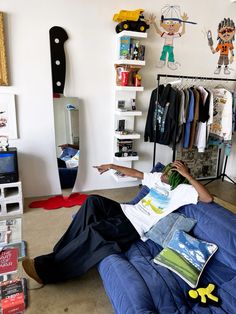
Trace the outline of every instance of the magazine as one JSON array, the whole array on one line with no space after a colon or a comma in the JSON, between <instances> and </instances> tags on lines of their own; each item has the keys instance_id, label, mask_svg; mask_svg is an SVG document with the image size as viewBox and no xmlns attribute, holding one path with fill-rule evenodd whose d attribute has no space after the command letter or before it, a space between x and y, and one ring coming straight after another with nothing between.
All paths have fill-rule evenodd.
<instances>
[{"instance_id":1,"label":"magazine","mask_svg":"<svg viewBox=\"0 0 236 314\"><path fill-rule=\"evenodd\" d=\"M17 272L18 260L18 248L6 248L8 249L2 248L0 251L0 275L7 274L11 274Z\"/></svg>"},{"instance_id":2,"label":"magazine","mask_svg":"<svg viewBox=\"0 0 236 314\"><path fill-rule=\"evenodd\" d=\"M17 248L18 252L18 261L21 261L26 255L26 241L20 241L22 242L10 243L6 244L4 247L4 249L9 248ZM0 248L1 250L1 246Z\"/></svg>"},{"instance_id":3,"label":"magazine","mask_svg":"<svg viewBox=\"0 0 236 314\"><path fill-rule=\"evenodd\" d=\"M11 218L0 220L0 247L4 246L9 243L17 243L22 241L22 218L18 217L20 218Z\"/></svg>"}]
</instances>

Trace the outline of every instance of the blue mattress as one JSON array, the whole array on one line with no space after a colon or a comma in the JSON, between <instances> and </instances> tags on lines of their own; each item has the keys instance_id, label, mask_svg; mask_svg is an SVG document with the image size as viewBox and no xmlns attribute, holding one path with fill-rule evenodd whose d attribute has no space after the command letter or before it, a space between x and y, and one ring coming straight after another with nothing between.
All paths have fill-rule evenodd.
<instances>
[{"instance_id":1,"label":"blue mattress","mask_svg":"<svg viewBox=\"0 0 236 314\"><path fill-rule=\"evenodd\" d=\"M216 294L220 297L221 302L219 307L211 305L203 307L187 297L190 287L178 276L166 268L153 262L153 258L163 249L161 247L150 240L146 242L139 240L134 243L127 252L120 254L114 254L105 258L98 266L99 271L107 294L112 304L115 313L124 314L134 314L138 313L142 314L155 313L169 314L176 313L196 313L200 314L211 313L219 313L236 314L236 215L214 203L208 204L200 202L196 205L189 205L181 207L178 211L189 217L195 218L198 221L192 232L194 236L200 239L212 242L218 244L218 250L210 260L204 270L199 282L199 287L205 287L210 283L214 283L217 287ZM147 188L143 187L137 197L131 202L136 202L148 192Z\"/></svg>"}]
</instances>

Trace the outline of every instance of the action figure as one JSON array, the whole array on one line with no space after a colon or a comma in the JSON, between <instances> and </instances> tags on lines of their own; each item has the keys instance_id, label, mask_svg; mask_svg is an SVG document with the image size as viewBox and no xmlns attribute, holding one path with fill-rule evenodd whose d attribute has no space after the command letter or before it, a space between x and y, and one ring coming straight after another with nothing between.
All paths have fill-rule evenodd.
<instances>
[{"instance_id":1,"label":"action figure","mask_svg":"<svg viewBox=\"0 0 236 314\"><path fill-rule=\"evenodd\" d=\"M215 303L217 303L219 302L219 298L213 295L212 293L215 288L215 285L213 284L207 284L209 285L205 288L199 288L195 290L189 290L189 296L193 299L198 299L200 296L200 302L202 305L206 305L208 300L209 299Z\"/></svg>"}]
</instances>

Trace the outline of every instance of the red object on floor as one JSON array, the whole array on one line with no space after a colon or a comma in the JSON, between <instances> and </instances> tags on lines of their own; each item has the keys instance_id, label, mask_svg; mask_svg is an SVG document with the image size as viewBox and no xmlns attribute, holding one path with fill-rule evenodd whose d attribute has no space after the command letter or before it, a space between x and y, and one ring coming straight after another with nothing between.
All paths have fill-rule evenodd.
<instances>
[{"instance_id":1,"label":"red object on floor","mask_svg":"<svg viewBox=\"0 0 236 314\"><path fill-rule=\"evenodd\" d=\"M78 205L82 205L88 195L86 194L74 193L69 196L67 196L59 195L45 200L35 201L29 204L29 208L43 208L47 210L51 210L56 209L63 207L70 207Z\"/></svg>"}]
</instances>

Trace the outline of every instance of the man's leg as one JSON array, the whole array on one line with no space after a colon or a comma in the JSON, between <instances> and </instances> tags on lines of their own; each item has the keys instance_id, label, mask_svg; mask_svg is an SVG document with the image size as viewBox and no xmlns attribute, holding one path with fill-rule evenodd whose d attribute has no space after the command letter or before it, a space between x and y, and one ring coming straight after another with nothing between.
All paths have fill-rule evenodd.
<instances>
[{"instance_id":1,"label":"man's leg","mask_svg":"<svg viewBox=\"0 0 236 314\"><path fill-rule=\"evenodd\" d=\"M113 201L100 196L90 196L81 207L64 235L54 248L54 251L50 254L39 256L34 259L35 267L37 273L44 283L53 283L77 277L81 275L94 266L105 257L112 254L121 252L129 247L135 240L140 237L130 222L123 213L119 203Z\"/></svg>"}]
</instances>

